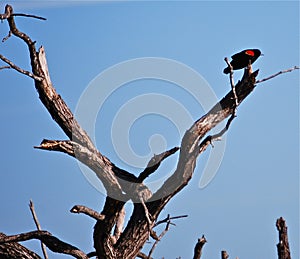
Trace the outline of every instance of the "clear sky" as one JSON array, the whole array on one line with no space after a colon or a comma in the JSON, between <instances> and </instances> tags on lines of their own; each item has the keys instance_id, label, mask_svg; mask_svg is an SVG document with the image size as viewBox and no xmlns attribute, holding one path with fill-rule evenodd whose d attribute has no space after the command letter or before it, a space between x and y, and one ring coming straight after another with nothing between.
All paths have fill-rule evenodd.
<instances>
[{"instance_id":1,"label":"clear sky","mask_svg":"<svg viewBox=\"0 0 300 259\"><path fill-rule=\"evenodd\" d=\"M19 28L31 36L38 46L43 45L46 50L51 78L57 90L73 111L80 107L83 95L94 83L101 98L105 97L95 122L95 139L98 149L119 166L138 174L153 154L178 145L183 131L191 126L191 120L196 120L204 114L208 104L213 104L213 98L206 93L207 88L220 100L230 89L229 78L222 73L225 66L224 57L247 48L259 48L264 54L252 67L260 69L258 80L284 69L299 65L299 1L123 1L89 2L73 1L11 1L16 12L30 13L46 17L47 21L17 17L16 21ZM217 160L220 165L215 175L203 189L199 183L210 154L216 152L210 148L199 158L194 176L189 185L168 204L161 214L162 219L169 213L173 216L187 214L188 218L177 220L155 250L154 258L191 258L196 240L204 234L208 241L203 250L203 258L220 258L221 250L226 250L231 258L276 258L276 246L278 238L275 222L278 217L283 216L287 220L292 258L299 258L299 71L294 71L260 84L238 110L237 116L222 143L216 143L216 150L220 147L224 148ZM63 154L33 149L44 139L67 139L64 134L51 118L38 99L32 80L12 70L0 70L1 93L0 112L2 144L0 170L1 174L0 189L1 212L0 217L0 231L10 235L35 229L28 206L29 200L33 199L42 228L87 252L92 251L92 236L94 221L82 215L74 215L68 212L74 204L82 204L97 210L102 210L104 196L88 182L76 160ZM156 62L151 71L162 71L167 78L156 78L135 73L141 66L125 66L125 75L132 73L134 80L121 81L116 90L100 83L104 71L116 73L118 65L134 60L148 61L150 56ZM0 53L9 58L22 68L29 69L28 52L24 45L12 37L0 46ZM173 170L177 155L164 162L161 168L151 180L159 182ZM184 77L184 67L202 77L202 84L191 94L187 93L194 81ZM0 23L0 39L8 34L7 22ZM125 116L127 107L131 107L135 120L130 124ZM28 241L25 245L40 252L38 241ZM168 72L161 60L180 66ZM183 86L172 82L173 76L183 80ZM234 74L236 82L241 77L242 72L238 71ZM136 158L126 157L128 149L132 151ZM66 258L50 252L50 258ZM122 73L118 72L111 80L118 80ZM188 112L189 117L181 117L180 111ZM126 142L122 142L117 136L124 134ZM6 2L1 1L0 9L2 13ZM90 117L89 113L80 120ZM151 247L147 244L145 252Z\"/></svg>"}]
</instances>

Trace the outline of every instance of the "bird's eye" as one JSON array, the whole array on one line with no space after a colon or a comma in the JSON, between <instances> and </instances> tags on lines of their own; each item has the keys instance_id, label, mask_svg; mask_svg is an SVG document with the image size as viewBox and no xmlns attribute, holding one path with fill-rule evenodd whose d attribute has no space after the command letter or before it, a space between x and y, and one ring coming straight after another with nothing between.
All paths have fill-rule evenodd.
<instances>
[{"instance_id":1,"label":"bird's eye","mask_svg":"<svg viewBox=\"0 0 300 259\"><path fill-rule=\"evenodd\" d=\"M254 52L251 50L248 50L245 52L247 55L254 56Z\"/></svg>"}]
</instances>

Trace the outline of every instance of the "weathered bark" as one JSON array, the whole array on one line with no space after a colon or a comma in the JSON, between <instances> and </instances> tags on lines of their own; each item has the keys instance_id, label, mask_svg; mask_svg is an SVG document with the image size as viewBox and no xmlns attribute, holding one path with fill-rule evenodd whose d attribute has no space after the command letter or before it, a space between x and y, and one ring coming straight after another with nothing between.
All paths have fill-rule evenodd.
<instances>
[{"instance_id":1,"label":"weathered bark","mask_svg":"<svg viewBox=\"0 0 300 259\"><path fill-rule=\"evenodd\" d=\"M76 247L62 241L46 231L31 231L33 232L24 233L11 236L7 236L3 234L0 237L0 248L3 244L7 249L7 244L13 244L12 248L17 255L18 251L16 250L20 249L19 253L21 254L28 251L23 249L23 247L19 245L18 247L16 242L25 241L33 239L38 239L49 248L52 252L67 254L79 259L88 259L88 256L86 254ZM29 257L23 256L16 258L38 258L29 256L35 256L34 252L32 254L27 253Z\"/></svg>"},{"instance_id":2,"label":"weathered bark","mask_svg":"<svg viewBox=\"0 0 300 259\"><path fill-rule=\"evenodd\" d=\"M31 251L25 247L19 244L19 243L14 242L12 243L0 243L0 258L3 259L17 259L21 258L32 259L41 259L41 257L35 253ZM1 233L0 234L0 240L3 238L7 237L5 234Z\"/></svg>"},{"instance_id":3,"label":"weathered bark","mask_svg":"<svg viewBox=\"0 0 300 259\"><path fill-rule=\"evenodd\" d=\"M276 224L277 229L279 233L279 242L277 245L278 259L291 259L290 251L289 246L287 228L285 220L281 217L277 219Z\"/></svg>"}]
</instances>

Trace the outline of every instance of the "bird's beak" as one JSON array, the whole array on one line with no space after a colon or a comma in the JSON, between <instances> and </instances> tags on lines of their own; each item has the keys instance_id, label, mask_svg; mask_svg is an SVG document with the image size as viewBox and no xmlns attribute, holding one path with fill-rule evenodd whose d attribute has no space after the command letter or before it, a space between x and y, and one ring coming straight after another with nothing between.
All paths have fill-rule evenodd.
<instances>
[{"instance_id":1,"label":"bird's beak","mask_svg":"<svg viewBox=\"0 0 300 259\"><path fill-rule=\"evenodd\" d=\"M262 54L261 52L261 56L264 56L263 52Z\"/></svg>"}]
</instances>

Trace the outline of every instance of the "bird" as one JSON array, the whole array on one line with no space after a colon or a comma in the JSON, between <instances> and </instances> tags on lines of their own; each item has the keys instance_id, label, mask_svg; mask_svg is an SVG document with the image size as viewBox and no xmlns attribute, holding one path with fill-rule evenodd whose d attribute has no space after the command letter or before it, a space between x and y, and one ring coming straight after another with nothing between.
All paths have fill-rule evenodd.
<instances>
[{"instance_id":1,"label":"bird","mask_svg":"<svg viewBox=\"0 0 300 259\"><path fill-rule=\"evenodd\" d=\"M244 50L231 56L232 60L230 63L232 67L233 70L238 70L247 67L250 61L252 65L257 59L259 56L263 55L259 49L247 49L245 50ZM230 73L230 68L228 65L223 71L223 73L227 74Z\"/></svg>"}]
</instances>

